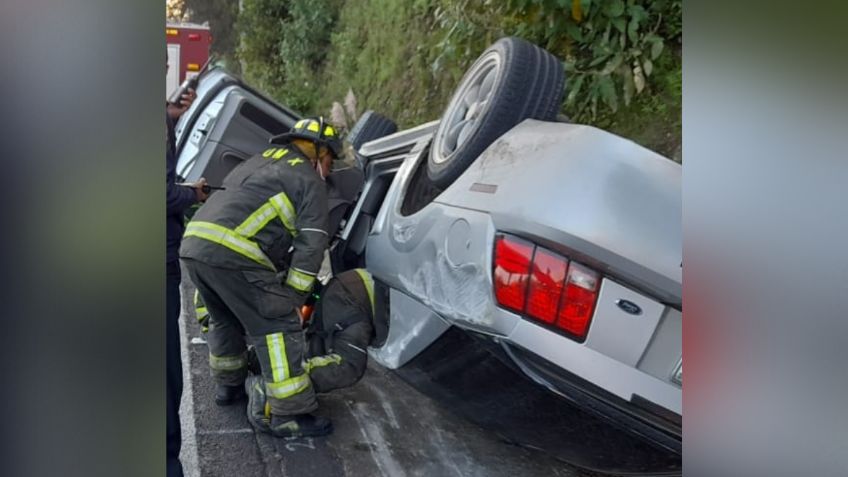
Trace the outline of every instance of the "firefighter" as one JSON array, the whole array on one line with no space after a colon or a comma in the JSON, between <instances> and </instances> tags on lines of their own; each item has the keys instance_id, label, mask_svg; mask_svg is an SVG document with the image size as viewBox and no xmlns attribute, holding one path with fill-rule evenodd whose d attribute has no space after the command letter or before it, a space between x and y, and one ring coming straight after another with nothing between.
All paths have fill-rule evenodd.
<instances>
[{"instance_id":1,"label":"firefighter","mask_svg":"<svg viewBox=\"0 0 848 477\"><path fill-rule=\"evenodd\" d=\"M301 120L287 133L272 139L270 148L239 165L224 180L224 189L212 194L187 225L180 255L210 315L207 338L211 371L216 382L215 402L220 405L229 405L245 398L244 383L247 375L246 336L256 351L272 416L268 431L280 437L325 435L333 431L330 420L310 414L317 408L314 389L304 367L305 341L296 309L302 305L312 288L327 245L327 194L323 179L329 173L333 159L341 156L341 144L334 129L320 118Z\"/></svg>"},{"instance_id":2,"label":"firefighter","mask_svg":"<svg viewBox=\"0 0 848 477\"><path fill-rule=\"evenodd\" d=\"M322 291L306 333L309 357L305 365L316 392L323 393L353 385L363 377L367 363L367 347L376 339L374 318L379 300L375 301L373 277L363 269L354 269L343 273L332 279ZM265 393L259 376L250 376L247 381L247 392L249 397L248 418L257 429L264 430L269 424Z\"/></svg>"},{"instance_id":3,"label":"firefighter","mask_svg":"<svg viewBox=\"0 0 848 477\"><path fill-rule=\"evenodd\" d=\"M374 284L372 276L365 269L355 269L340 274L328 283L322 294L306 333L309 357L305 365L317 393L324 393L336 389L351 386L363 376L367 362L367 349L374 336L373 320L375 312Z\"/></svg>"}]
</instances>

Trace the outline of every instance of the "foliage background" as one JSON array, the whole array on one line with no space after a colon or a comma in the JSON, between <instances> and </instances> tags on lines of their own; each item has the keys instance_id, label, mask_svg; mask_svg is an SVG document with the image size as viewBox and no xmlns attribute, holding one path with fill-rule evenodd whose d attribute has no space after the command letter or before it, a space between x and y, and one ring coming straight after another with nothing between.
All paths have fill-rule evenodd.
<instances>
[{"instance_id":1,"label":"foliage background","mask_svg":"<svg viewBox=\"0 0 848 477\"><path fill-rule=\"evenodd\" d=\"M561 111L576 122L595 125L626 137L681 162L682 0L241 0L241 11L236 0L183 0L187 17L194 21L209 21L216 39L212 48L230 61L229 68L241 72L246 80L292 108L307 114L328 114L334 101L341 102L351 89L356 96L359 110L374 109L394 119L403 128L438 118L467 67L490 44L502 36L518 36L544 47L563 61L568 81Z\"/></svg>"}]
</instances>

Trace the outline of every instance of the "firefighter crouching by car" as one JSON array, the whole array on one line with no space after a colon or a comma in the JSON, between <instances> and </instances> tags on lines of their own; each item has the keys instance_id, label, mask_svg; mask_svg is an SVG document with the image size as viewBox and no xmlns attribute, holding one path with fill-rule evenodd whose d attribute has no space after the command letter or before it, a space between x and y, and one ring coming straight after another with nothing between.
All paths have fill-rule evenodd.
<instances>
[{"instance_id":1,"label":"firefighter crouching by car","mask_svg":"<svg viewBox=\"0 0 848 477\"><path fill-rule=\"evenodd\" d=\"M327 245L327 194L323 179L330 171L332 160L341 155L341 143L332 127L320 119L302 119L287 133L272 139L270 148L239 165L224 180L224 189L213 194L187 225L180 255L210 315L207 338L210 355L210 366L217 385L215 400L220 405L231 404L245 397L244 384L247 374L247 350L244 333L256 351L272 416L266 431L280 437L325 435L332 431L330 420L310 414L318 408L314 389L304 367L304 337L296 309L302 305L312 288Z\"/></svg>"},{"instance_id":2,"label":"firefighter crouching by car","mask_svg":"<svg viewBox=\"0 0 848 477\"><path fill-rule=\"evenodd\" d=\"M365 269L354 269L340 274L329 282L322 292L306 332L308 355L306 366L315 387L316 392L323 393L353 385L363 376L367 363L367 349L374 336L374 320L375 310L374 279Z\"/></svg>"},{"instance_id":3,"label":"firefighter crouching by car","mask_svg":"<svg viewBox=\"0 0 848 477\"><path fill-rule=\"evenodd\" d=\"M354 269L342 273L329 281L322 291L306 331L308 356L305 366L316 392L323 393L353 385L361 379L366 369L368 346L388 333L377 325L374 318L384 301L375 296L374 279L365 269ZM246 387L249 398L248 417L252 425L260 430L268 426L270 409L266 402L266 394L259 375L248 376Z\"/></svg>"}]
</instances>

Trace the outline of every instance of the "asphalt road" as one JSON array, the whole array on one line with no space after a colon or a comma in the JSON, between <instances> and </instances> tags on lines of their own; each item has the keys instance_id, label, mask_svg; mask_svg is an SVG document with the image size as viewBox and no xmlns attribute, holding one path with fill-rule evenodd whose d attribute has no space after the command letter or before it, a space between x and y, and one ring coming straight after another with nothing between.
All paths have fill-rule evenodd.
<instances>
[{"instance_id":1,"label":"asphalt road","mask_svg":"<svg viewBox=\"0 0 848 477\"><path fill-rule=\"evenodd\" d=\"M364 378L353 387L319 396L320 414L332 419L336 429L331 436L319 438L283 439L255 433L246 419L244 406L218 407L213 402L213 386L208 367L207 346L195 321L189 298L194 292L184 283L181 323L184 373L184 395L181 410L183 425L183 446L182 459L187 476L261 476L384 477L421 476L592 476L596 474L579 469L538 451L510 444L467 420L459 418L430 398L418 392L394 373L371 362Z\"/></svg>"},{"instance_id":2,"label":"asphalt road","mask_svg":"<svg viewBox=\"0 0 848 477\"><path fill-rule=\"evenodd\" d=\"M388 370L371 361L363 379L353 387L319 396L320 414L333 420L336 432L323 438L281 439L254 432L245 415L245 404L222 408L213 403L214 386L208 367L208 349L194 317L191 285L184 282L181 324L185 389L181 411L183 423L183 463L188 476L384 476L587 476L606 475L679 476L682 470L681 455L659 448L618 427L618 423L590 413L528 379L491 339L452 328L399 370Z\"/></svg>"}]
</instances>

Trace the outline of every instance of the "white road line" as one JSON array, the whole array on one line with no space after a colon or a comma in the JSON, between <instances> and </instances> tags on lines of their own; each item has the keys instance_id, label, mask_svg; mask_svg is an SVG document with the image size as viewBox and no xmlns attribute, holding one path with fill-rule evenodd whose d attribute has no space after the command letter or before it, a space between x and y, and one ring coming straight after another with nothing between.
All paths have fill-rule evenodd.
<instances>
[{"instance_id":1,"label":"white road line","mask_svg":"<svg viewBox=\"0 0 848 477\"><path fill-rule=\"evenodd\" d=\"M183 467L186 477L200 477L199 461L194 413L193 383L190 368L189 340L185 320L190 317L194 319L192 306L190 297L193 297L193 288L188 280L188 274L182 270L183 281L181 285L181 311L179 321L181 355L183 376L183 394L179 412L180 414L182 442L180 457ZM186 311L191 309L191 315Z\"/></svg>"},{"instance_id":2,"label":"white road line","mask_svg":"<svg viewBox=\"0 0 848 477\"><path fill-rule=\"evenodd\" d=\"M216 435L239 434L251 434L255 431L251 428L243 428L241 429L231 429L209 430L202 430L197 433L199 435Z\"/></svg>"}]
</instances>

